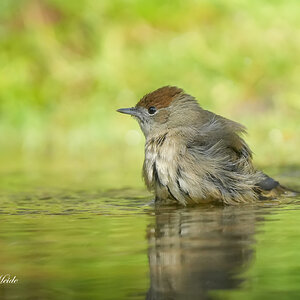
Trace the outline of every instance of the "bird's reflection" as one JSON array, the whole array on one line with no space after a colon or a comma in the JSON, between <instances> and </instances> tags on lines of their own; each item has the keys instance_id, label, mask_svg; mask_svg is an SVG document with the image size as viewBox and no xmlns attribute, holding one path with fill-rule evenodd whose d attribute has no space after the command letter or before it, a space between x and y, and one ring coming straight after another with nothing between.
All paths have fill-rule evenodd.
<instances>
[{"instance_id":1,"label":"bird's reflection","mask_svg":"<svg viewBox=\"0 0 300 300\"><path fill-rule=\"evenodd\" d=\"M254 253L253 249L255 226L259 219L256 215L254 207L215 207L179 209L161 208L155 211L155 222L148 227L149 259L151 283L146 299L209 299L212 291L223 289L232 289L238 287L243 280L240 274L249 264L253 258Z\"/></svg>"}]
</instances>

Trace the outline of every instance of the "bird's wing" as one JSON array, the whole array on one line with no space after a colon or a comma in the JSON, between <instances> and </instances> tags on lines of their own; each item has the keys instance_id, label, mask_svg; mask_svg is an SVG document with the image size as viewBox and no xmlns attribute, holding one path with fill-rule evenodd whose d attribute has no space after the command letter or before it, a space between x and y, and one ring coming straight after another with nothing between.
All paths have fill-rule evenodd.
<instances>
[{"instance_id":1,"label":"bird's wing","mask_svg":"<svg viewBox=\"0 0 300 300\"><path fill-rule=\"evenodd\" d=\"M251 190L261 199L266 199L275 198L281 195L289 195L290 190L282 186L275 180L255 168L252 163L252 153L249 147L240 135L246 132L245 127L235 122L211 113L210 118L205 122L201 124L197 127L197 134L191 135L187 145L188 151L194 153L194 157L202 157L201 170L205 174L209 174L209 178L213 178L214 183L220 190L224 189L237 191L242 197L246 197L247 191Z\"/></svg>"},{"instance_id":2,"label":"bird's wing","mask_svg":"<svg viewBox=\"0 0 300 300\"><path fill-rule=\"evenodd\" d=\"M213 147L219 150L214 153L219 155L228 156L229 160L233 163L242 159L246 160L250 164L252 164L252 152L247 144L241 136L241 135L246 133L246 128L242 125L236 122L230 120L218 115L216 115L210 112L207 112L208 118L204 123L200 123L197 127L197 133L192 136L189 141L189 145L195 149L199 148L203 149L207 148L208 149Z\"/></svg>"}]
</instances>

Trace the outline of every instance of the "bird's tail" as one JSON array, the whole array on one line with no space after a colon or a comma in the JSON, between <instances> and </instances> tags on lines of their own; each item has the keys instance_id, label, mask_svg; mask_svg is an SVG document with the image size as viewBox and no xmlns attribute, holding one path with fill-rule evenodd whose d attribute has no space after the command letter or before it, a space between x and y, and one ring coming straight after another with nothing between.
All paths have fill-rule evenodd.
<instances>
[{"instance_id":1,"label":"bird's tail","mask_svg":"<svg viewBox=\"0 0 300 300\"><path fill-rule=\"evenodd\" d=\"M260 201L261 200L274 199L280 197L291 197L299 195L300 193L281 185L280 183L267 175L263 173L263 178L256 186Z\"/></svg>"}]
</instances>

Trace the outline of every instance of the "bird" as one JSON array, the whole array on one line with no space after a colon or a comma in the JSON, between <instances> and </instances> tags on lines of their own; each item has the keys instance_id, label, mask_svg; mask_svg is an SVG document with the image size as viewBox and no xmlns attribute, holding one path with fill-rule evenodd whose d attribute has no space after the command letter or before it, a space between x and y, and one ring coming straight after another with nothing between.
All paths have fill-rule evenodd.
<instances>
[{"instance_id":1,"label":"bird","mask_svg":"<svg viewBox=\"0 0 300 300\"><path fill-rule=\"evenodd\" d=\"M288 194L289 190L280 183L254 167L252 152L242 136L246 133L246 129L243 125L202 108L194 97L188 94L182 89L175 86L164 86L143 96L135 107L117 109L121 113L131 115L137 120L145 137L145 157L143 167L143 177L148 190L155 194L155 203L166 204L175 203L183 206L206 203L220 203L226 205L231 205L243 203L251 203L261 200L273 199Z\"/></svg>"}]
</instances>

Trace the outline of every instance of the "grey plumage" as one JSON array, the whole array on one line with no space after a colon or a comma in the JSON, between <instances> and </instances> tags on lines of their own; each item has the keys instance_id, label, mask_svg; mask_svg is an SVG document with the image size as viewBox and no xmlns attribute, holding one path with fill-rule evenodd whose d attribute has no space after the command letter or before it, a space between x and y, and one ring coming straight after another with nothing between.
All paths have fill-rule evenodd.
<instances>
[{"instance_id":1,"label":"grey plumage","mask_svg":"<svg viewBox=\"0 0 300 300\"><path fill-rule=\"evenodd\" d=\"M148 189L154 191L157 201L177 201L183 205L197 203L202 203L214 201L230 204L252 202L260 198L274 197L286 191L278 183L260 171L255 169L252 163L252 153L242 136L245 132L245 127L239 124L201 108L194 98L175 87L164 87L144 96L134 109L135 113L129 113L136 117L146 138L143 174ZM148 112L151 106L151 114ZM156 112L152 114L155 108Z\"/></svg>"}]
</instances>

